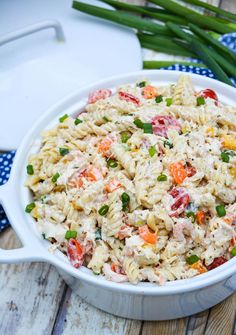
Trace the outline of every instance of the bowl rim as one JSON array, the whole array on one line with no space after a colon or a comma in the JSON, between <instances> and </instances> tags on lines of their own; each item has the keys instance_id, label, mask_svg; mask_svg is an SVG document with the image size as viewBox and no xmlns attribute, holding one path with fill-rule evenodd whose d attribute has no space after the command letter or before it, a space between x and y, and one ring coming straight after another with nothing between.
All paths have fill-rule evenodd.
<instances>
[{"instance_id":1,"label":"bowl rim","mask_svg":"<svg viewBox=\"0 0 236 335\"><path fill-rule=\"evenodd\" d=\"M155 295L177 294L197 290L224 280L235 274L236 257L231 259L219 267L206 273L188 279L184 279L168 282L162 286L156 283L139 283L136 285L129 283L115 283L108 280L103 277L91 275L91 270L84 267L77 269L73 268L70 264L65 262L64 256L59 250L52 255L45 247L49 243L36 236L30 227L26 226L30 221L23 209L18 196L17 200L18 214L24 217L25 222L21 227L12 214L11 221L13 227L24 244L28 243L23 233L27 231L31 236L36 246L42 253L41 259L54 265L70 275L102 288L133 294L150 295L157 296ZM79 96L81 100L87 96L89 91L103 87L110 87L115 85L122 84L123 80L133 83L135 78L139 79L145 76L151 80L158 81L159 76L165 78L164 81L172 82L185 73L179 71L159 70L142 70L135 72L127 73L109 77L78 89L55 104L45 112L24 137L16 154L8 183L11 188L15 188L17 183L22 182L22 178L19 174L22 164L22 157L26 156L35 133L42 131L45 127L41 128L41 124L45 123L48 120L52 120L60 115L58 111L65 105L74 101ZM230 86L213 79L190 73L187 73L191 78L195 82L201 86L205 84L216 90L220 90L220 94L227 95L235 95L236 89ZM157 79L151 78L156 76ZM21 188L21 184L17 186Z\"/></svg>"}]
</instances>

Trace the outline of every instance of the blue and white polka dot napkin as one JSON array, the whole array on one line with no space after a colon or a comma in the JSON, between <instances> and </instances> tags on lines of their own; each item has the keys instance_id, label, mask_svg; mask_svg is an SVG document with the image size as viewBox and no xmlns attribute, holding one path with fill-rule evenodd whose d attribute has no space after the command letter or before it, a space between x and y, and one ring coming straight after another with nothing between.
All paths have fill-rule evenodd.
<instances>
[{"instance_id":1,"label":"blue and white polka dot napkin","mask_svg":"<svg viewBox=\"0 0 236 335\"><path fill-rule=\"evenodd\" d=\"M15 151L11 151L0 155L0 186L7 182L15 153ZM186 66L177 64L163 69L174 70L178 70L178 71L194 73L208 77L215 78L213 73L209 69L196 67L192 66ZM228 47L236 53L236 31L235 33L227 34L221 36L220 40L224 45ZM10 224L7 218L1 205L0 206L0 232ZM236 85L236 78L233 80ZM193 61L195 60L190 60Z\"/></svg>"},{"instance_id":2,"label":"blue and white polka dot napkin","mask_svg":"<svg viewBox=\"0 0 236 335\"><path fill-rule=\"evenodd\" d=\"M0 155L0 185L2 185L6 183L8 179L10 174L10 170L13 162L13 159L15 155L15 151L11 151ZM0 232L9 225L9 222L1 205L0 206Z\"/></svg>"}]
</instances>

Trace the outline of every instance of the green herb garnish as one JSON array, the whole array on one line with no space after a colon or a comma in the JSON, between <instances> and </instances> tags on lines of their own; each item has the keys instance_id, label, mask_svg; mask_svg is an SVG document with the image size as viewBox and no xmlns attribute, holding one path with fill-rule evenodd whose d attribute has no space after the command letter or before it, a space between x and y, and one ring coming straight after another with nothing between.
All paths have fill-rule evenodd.
<instances>
[{"instance_id":1,"label":"green herb garnish","mask_svg":"<svg viewBox=\"0 0 236 335\"><path fill-rule=\"evenodd\" d=\"M221 153L221 160L224 162L229 163L230 159L230 157L228 153L224 151L222 152Z\"/></svg>"},{"instance_id":2,"label":"green herb garnish","mask_svg":"<svg viewBox=\"0 0 236 335\"><path fill-rule=\"evenodd\" d=\"M103 119L105 122L109 122L109 119L105 116L104 115Z\"/></svg>"},{"instance_id":3,"label":"green herb garnish","mask_svg":"<svg viewBox=\"0 0 236 335\"><path fill-rule=\"evenodd\" d=\"M105 216L107 213L109 209L109 206L108 205L104 205L99 209L98 213L102 216Z\"/></svg>"},{"instance_id":4,"label":"green herb garnish","mask_svg":"<svg viewBox=\"0 0 236 335\"><path fill-rule=\"evenodd\" d=\"M235 257L236 255L236 246L234 246L232 250L230 252L231 256Z\"/></svg>"},{"instance_id":5,"label":"green herb garnish","mask_svg":"<svg viewBox=\"0 0 236 335\"><path fill-rule=\"evenodd\" d=\"M27 168L27 174L29 175L33 175L34 174L34 170L33 165L27 165L26 170Z\"/></svg>"},{"instance_id":6,"label":"green herb garnish","mask_svg":"<svg viewBox=\"0 0 236 335\"><path fill-rule=\"evenodd\" d=\"M156 153L157 152L155 146L151 146L149 149L149 153L150 157L153 157Z\"/></svg>"},{"instance_id":7,"label":"green herb garnish","mask_svg":"<svg viewBox=\"0 0 236 335\"><path fill-rule=\"evenodd\" d=\"M55 173L51 179L52 182L55 183L56 183L58 179L60 176L61 175L57 172L58 173Z\"/></svg>"},{"instance_id":8,"label":"green herb garnish","mask_svg":"<svg viewBox=\"0 0 236 335\"><path fill-rule=\"evenodd\" d=\"M157 181L161 182L166 181L167 181L167 176L165 174L161 174L157 177Z\"/></svg>"},{"instance_id":9,"label":"green herb garnish","mask_svg":"<svg viewBox=\"0 0 236 335\"><path fill-rule=\"evenodd\" d=\"M195 263L201 259L196 255L191 255L191 256L186 258L186 262L190 265L194 264Z\"/></svg>"},{"instance_id":10,"label":"green herb garnish","mask_svg":"<svg viewBox=\"0 0 236 335\"><path fill-rule=\"evenodd\" d=\"M188 218L192 218L192 222L195 222L196 218L196 216L194 212L192 211L188 211L187 213L186 211L186 215Z\"/></svg>"},{"instance_id":11,"label":"green herb garnish","mask_svg":"<svg viewBox=\"0 0 236 335\"><path fill-rule=\"evenodd\" d=\"M218 205L217 207L216 205L216 210L219 217L224 217L226 214L225 206L223 205Z\"/></svg>"},{"instance_id":12,"label":"green herb garnish","mask_svg":"<svg viewBox=\"0 0 236 335\"><path fill-rule=\"evenodd\" d=\"M168 107L172 105L173 103L173 102L172 98L166 98L165 102L166 100L166 106L168 106Z\"/></svg>"},{"instance_id":13,"label":"green herb garnish","mask_svg":"<svg viewBox=\"0 0 236 335\"><path fill-rule=\"evenodd\" d=\"M129 204L130 200L130 196L125 192L123 192L121 196L122 204L122 210L125 211L128 209Z\"/></svg>"},{"instance_id":14,"label":"green herb garnish","mask_svg":"<svg viewBox=\"0 0 236 335\"><path fill-rule=\"evenodd\" d=\"M152 124L150 123L143 123L143 127L144 133L147 133L152 134L153 132Z\"/></svg>"},{"instance_id":15,"label":"green herb garnish","mask_svg":"<svg viewBox=\"0 0 236 335\"><path fill-rule=\"evenodd\" d=\"M200 96L201 97L197 97L196 102L197 102L197 106L200 106L205 104L205 98Z\"/></svg>"},{"instance_id":16,"label":"green herb garnish","mask_svg":"<svg viewBox=\"0 0 236 335\"><path fill-rule=\"evenodd\" d=\"M143 122L139 119L135 119L133 122L138 128L143 129Z\"/></svg>"},{"instance_id":17,"label":"green herb garnish","mask_svg":"<svg viewBox=\"0 0 236 335\"><path fill-rule=\"evenodd\" d=\"M81 119L77 118L76 118L74 122L75 125L77 125L83 122Z\"/></svg>"},{"instance_id":18,"label":"green herb garnish","mask_svg":"<svg viewBox=\"0 0 236 335\"><path fill-rule=\"evenodd\" d=\"M71 238L76 238L77 236L77 232L72 230L68 230L65 235L65 239L69 240Z\"/></svg>"},{"instance_id":19,"label":"green herb garnish","mask_svg":"<svg viewBox=\"0 0 236 335\"><path fill-rule=\"evenodd\" d=\"M65 156L66 155L69 153L69 149L65 148L59 148L59 152L61 156Z\"/></svg>"},{"instance_id":20,"label":"green herb garnish","mask_svg":"<svg viewBox=\"0 0 236 335\"><path fill-rule=\"evenodd\" d=\"M131 136L129 132L124 132L122 133L121 134L121 141L122 143L126 143Z\"/></svg>"},{"instance_id":21,"label":"green herb garnish","mask_svg":"<svg viewBox=\"0 0 236 335\"><path fill-rule=\"evenodd\" d=\"M117 161L116 161L112 159L108 159L107 162L107 166L112 168L116 168L118 165Z\"/></svg>"},{"instance_id":22,"label":"green herb garnish","mask_svg":"<svg viewBox=\"0 0 236 335\"><path fill-rule=\"evenodd\" d=\"M62 123L68 118L68 114L67 114L63 115L63 116L59 118L59 122Z\"/></svg>"},{"instance_id":23,"label":"green herb garnish","mask_svg":"<svg viewBox=\"0 0 236 335\"><path fill-rule=\"evenodd\" d=\"M137 83L136 86L142 88L146 86L146 82L144 81Z\"/></svg>"},{"instance_id":24,"label":"green herb garnish","mask_svg":"<svg viewBox=\"0 0 236 335\"><path fill-rule=\"evenodd\" d=\"M159 103L163 101L163 97L164 96L160 95L156 97L155 100L156 103Z\"/></svg>"},{"instance_id":25,"label":"green herb garnish","mask_svg":"<svg viewBox=\"0 0 236 335\"><path fill-rule=\"evenodd\" d=\"M25 211L26 213L30 213L36 206L34 202L33 202L29 204L25 207Z\"/></svg>"}]
</instances>

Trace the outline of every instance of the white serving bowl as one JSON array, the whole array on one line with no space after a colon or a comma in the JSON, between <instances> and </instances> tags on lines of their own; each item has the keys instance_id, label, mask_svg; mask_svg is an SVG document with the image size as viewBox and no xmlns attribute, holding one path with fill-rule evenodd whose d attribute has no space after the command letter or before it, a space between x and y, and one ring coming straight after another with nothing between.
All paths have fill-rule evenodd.
<instances>
[{"instance_id":1,"label":"white serving bowl","mask_svg":"<svg viewBox=\"0 0 236 335\"><path fill-rule=\"evenodd\" d=\"M159 85L165 85L176 82L181 72L162 70L148 70L112 77L101 81L78 90L55 105L41 117L24 138L16 154L8 183L0 187L0 201L5 210L13 228L23 243L23 247L15 250L6 250L0 249L0 263L14 263L38 261L43 261L54 265L67 283L74 290L85 300L95 306L105 311L122 317L145 320L163 320L184 317L204 310L218 303L236 291L236 256L216 269L190 279L180 280L169 282L162 286L151 283L141 283L134 285L127 283L115 283L107 280L103 277L94 275L90 270L84 267L76 269L71 266L66 256L59 251L52 253L48 251L49 242L42 239L36 228L36 222L24 211L25 205L32 201L29 190L23 185L26 179L26 169L28 154L38 149L41 131L57 123L59 117L65 114L74 114L83 110L86 103L89 92L99 88L114 88L119 85L129 83L134 83L139 80L148 79L152 82ZM236 89L212 79L193 74L190 75L197 90L210 88L216 91L221 101L234 106Z\"/></svg>"}]
</instances>

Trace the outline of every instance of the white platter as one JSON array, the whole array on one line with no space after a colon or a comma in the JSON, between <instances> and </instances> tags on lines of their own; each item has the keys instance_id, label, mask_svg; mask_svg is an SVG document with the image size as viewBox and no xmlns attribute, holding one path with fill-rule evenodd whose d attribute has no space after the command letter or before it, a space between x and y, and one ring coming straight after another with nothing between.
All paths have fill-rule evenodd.
<instances>
[{"instance_id":1,"label":"white platter","mask_svg":"<svg viewBox=\"0 0 236 335\"><path fill-rule=\"evenodd\" d=\"M1 117L0 128L0 150L8 150L17 148L25 133L45 110L64 96L84 85L94 81L108 76L126 72L140 70L142 66L142 61L140 45L133 31L83 14L71 8L72 0L1 0L0 11L0 38L5 34L44 20L56 20L61 23L65 36L65 42L58 42L53 29L44 30L0 46L0 113ZM91 0L87 2L97 5L104 6L101 2Z\"/></svg>"}]
</instances>

